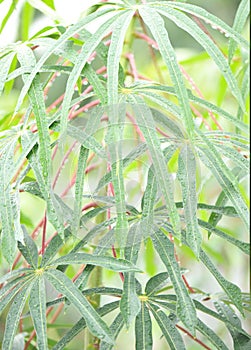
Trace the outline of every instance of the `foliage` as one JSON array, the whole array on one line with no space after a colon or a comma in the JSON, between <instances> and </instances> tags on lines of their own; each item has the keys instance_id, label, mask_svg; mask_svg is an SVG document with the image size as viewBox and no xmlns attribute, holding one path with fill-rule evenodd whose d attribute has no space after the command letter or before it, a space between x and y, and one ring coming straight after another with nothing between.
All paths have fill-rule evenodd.
<instances>
[{"instance_id":1,"label":"foliage","mask_svg":"<svg viewBox=\"0 0 251 350\"><path fill-rule=\"evenodd\" d=\"M229 343L207 325L207 317L224 324L232 339L234 349L250 349L251 338L240 323L249 307L249 297L221 272L210 249L217 236L242 254L249 255L249 245L230 228L234 218L243 231L249 229L249 222L245 180L249 172L247 119L249 83L248 42L242 35L248 16L249 0L240 1L232 27L213 14L189 1L92 1L77 23L65 26L55 8L54 1L27 0L22 4L20 41L0 48L0 90L2 100L11 97L14 102L1 111L0 206L1 228L1 258L4 265L8 262L10 269L0 277L0 311L6 320L2 349L70 349L69 343L87 328L85 341L80 348L112 349L122 329L135 325L135 346L137 350L152 349L155 338L154 327L155 321L169 347L180 350L187 348L186 334L204 349L229 349ZM201 52L181 62L167 28L170 23L191 36L201 46ZM190 260L195 261L198 267L204 266L217 282L221 292L205 291L188 284L186 264ZM199 87L183 66L200 69L204 59L218 78L214 95L210 96L207 80ZM63 307L73 309L79 319L75 324L61 326L69 330L56 332L61 323L55 322ZM30 38L29 28L38 12L54 20L54 25L46 26ZM0 27L3 31L19 1L12 1ZM113 277L121 276L116 286L110 286L104 276L106 269L114 271ZM223 35L219 43L211 29ZM185 264L180 264L179 255L186 256ZM211 198L212 183L217 194ZM110 319L103 317L111 313ZM50 313L57 310L51 318Z\"/></svg>"}]
</instances>

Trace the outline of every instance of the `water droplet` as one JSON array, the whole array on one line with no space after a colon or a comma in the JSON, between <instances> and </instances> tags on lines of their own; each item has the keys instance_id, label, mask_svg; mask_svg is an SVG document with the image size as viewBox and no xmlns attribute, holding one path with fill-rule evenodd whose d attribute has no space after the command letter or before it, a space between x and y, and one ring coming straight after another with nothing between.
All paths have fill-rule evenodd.
<instances>
[{"instance_id":1,"label":"water droplet","mask_svg":"<svg viewBox=\"0 0 251 350\"><path fill-rule=\"evenodd\" d=\"M231 36L230 35L229 33L225 33L225 37L227 38Z\"/></svg>"},{"instance_id":2,"label":"water droplet","mask_svg":"<svg viewBox=\"0 0 251 350\"><path fill-rule=\"evenodd\" d=\"M88 84L87 80L84 80L83 83L83 85L88 85Z\"/></svg>"},{"instance_id":3,"label":"water droplet","mask_svg":"<svg viewBox=\"0 0 251 350\"><path fill-rule=\"evenodd\" d=\"M76 91L78 91L78 87L77 86L73 89Z\"/></svg>"},{"instance_id":4,"label":"water droplet","mask_svg":"<svg viewBox=\"0 0 251 350\"><path fill-rule=\"evenodd\" d=\"M57 75L55 76L60 77L61 75L61 73L59 72L55 74Z\"/></svg>"}]
</instances>

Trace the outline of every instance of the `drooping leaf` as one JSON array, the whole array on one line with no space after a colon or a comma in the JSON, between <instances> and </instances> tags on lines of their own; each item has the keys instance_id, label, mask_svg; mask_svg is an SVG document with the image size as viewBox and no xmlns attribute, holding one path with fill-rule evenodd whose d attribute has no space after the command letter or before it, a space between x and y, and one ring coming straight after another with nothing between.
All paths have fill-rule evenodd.
<instances>
[{"instance_id":1,"label":"drooping leaf","mask_svg":"<svg viewBox=\"0 0 251 350\"><path fill-rule=\"evenodd\" d=\"M228 348L217 334L203 322L202 321L198 319L196 327L201 333L205 335L210 342L215 346L215 349L223 350L227 350L230 348Z\"/></svg>"}]
</instances>

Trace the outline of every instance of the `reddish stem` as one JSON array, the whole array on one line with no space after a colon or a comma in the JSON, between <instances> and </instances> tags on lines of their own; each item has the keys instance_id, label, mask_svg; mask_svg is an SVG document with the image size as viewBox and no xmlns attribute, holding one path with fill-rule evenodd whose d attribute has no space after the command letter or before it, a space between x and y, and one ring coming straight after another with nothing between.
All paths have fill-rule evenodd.
<instances>
[{"instance_id":1,"label":"reddish stem","mask_svg":"<svg viewBox=\"0 0 251 350\"><path fill-rule=\"evenodd\" d=\"M186 334L192 339L203 347L208 350L213 350L210 348L200 340L192 335L192 334L182 327L176 324L176 327L182 331L182 332Z\"/></svg>"}]
</instances>

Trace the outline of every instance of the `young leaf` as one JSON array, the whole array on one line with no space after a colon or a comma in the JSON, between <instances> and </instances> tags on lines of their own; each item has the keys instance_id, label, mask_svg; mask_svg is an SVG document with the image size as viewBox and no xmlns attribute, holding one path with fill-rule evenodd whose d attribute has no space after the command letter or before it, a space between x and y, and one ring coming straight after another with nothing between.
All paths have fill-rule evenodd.
<instances>
[{"instance_id":1,"label":"young leaf","mask_svg":"<svg viewBox=\"0 0 251 350\"><path fill-rule=\"evenodd\" d=\"M15 55L15 52L12 52L8 54L7 55L0 59L1 66L0 67L0 95L2 94L8 74L10 67Z\"/></svg>"},{"instance_id":2,"label":"young leaf","mask_svg":"<svg viewBox=\"0 0 251 350\"><path fill-rule=\"evenodd\" d=\"M165 338L171 350L185 350L185 345L179 332L175 326L174 322L158 307L153 304L150 304L150 309L159 326L162 331Z\"/></svg>"},{"instance_id":3,"label":"young leaf","mask_svg":"<svg viewBox=\"0 0 251 350\"><path fill-rule=\"evenodd\" d=\"M197 204L196 181L196 161L194 153L189 144L185 144L181 149L178 162L179 166L178 173L178 179L181 185L182 191L183 201L184 215L186 227L186 238L191 248L197 257L199 257L200 248L202 240L202 238L198 224L197 215Z\"/></svg>"},{"instance_id":4,"label":"young leaf","mask_svg":"<svg viewBox=\"0 0 251 350\"><path fill-rule=\"evenodd\" d=\"M38 264L38 250L36 245L32 238L29 236L24 226L22 226L23 231L24 243L18 242L18 248L28 263L35 269L37 268Z\"/></svg>"},{"instance_id":5,"label":"young leaf","mask_svg":"<svg viewBox=\"0 0 251 350\"><path fill-rule=\"evenodd\" d=\"M46 292L44 280L44 276L39 276L34 282L30 292L29 307L34 326L36 332L38 347L39 350L47 350L48 348L47 340L46 317Z\"/></svg>"},{"instance_id":6,"label":"young leaf","mask_svg":"<svg viewBox=\"0 0 251 350\"><path fill-rule=\"evenodd\" d=\"M141 304L141 309L139 313L136 317L135 326L135 334L136 344L135 349L138 350L151 350L152 348L153 343L152 334L152 325L150 313L146 303L142 301Z\"/></svg>"},{"instance_id":7,"label":"young leaf","mask_svg":"<svg viewBox=\"0 0 251 350\"><path fill-rule=\"evenodd\" d=\"M165 234L159 230L154 233L152 238L154 245L161 259L166 267L168 272L175 291L177 296L177 314L180 319L189 330L193 334L195 334L195 327L197 320L195 307L190 297L182 279L179 267L174 255L174 246Z\"/></svg>"},{"instance_id":8,"label":"young leaf","mask_svg":"<svg viewBox=\"0 0 251 350\"><path fill-rule=\"evenodd\" d=\"M105 323L100 317L95 310L83 296L79 290L69 278L65 276L65 274L57 270L49 270L44 273L46 278L50 281L57 291L63 294L74 306L81 314L84 318L86 322L88 327L93 334L100 339L104 339L107 343L113 343L112 336L109 329Z\"/></svg>"},{"instance_id":9,"label":"young leaf","mask_svg":"<svg viewBox=\"0 0 251 350\"><path fill-rule=\"evenodd\" d=\"M149 279L147 283L145 288L145 292L148 297L153 295L160 290L170 282L170 278L168 272L163 272L156 275Z\"/></svg>"}]
</instances>

